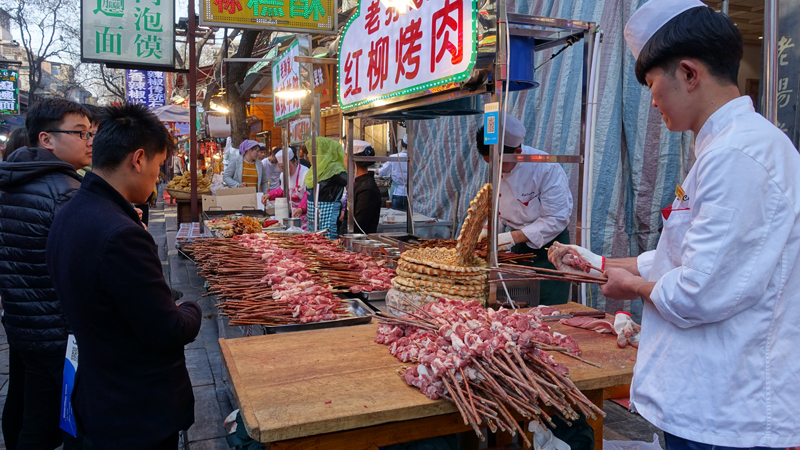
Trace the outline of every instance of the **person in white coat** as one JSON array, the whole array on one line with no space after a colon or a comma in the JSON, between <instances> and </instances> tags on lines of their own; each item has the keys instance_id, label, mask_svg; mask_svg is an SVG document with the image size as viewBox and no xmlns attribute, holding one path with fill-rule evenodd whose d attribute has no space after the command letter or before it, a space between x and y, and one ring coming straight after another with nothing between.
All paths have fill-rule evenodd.
<instances>
[{"instance_id":1,"label":"person in white coat","mask_svg":"<svg viewBox=\"0 0 800 450\"><path fill-rule=\"evenodd\" d=\"M497 237L498 249L521 254L531 254L531 260L521 260L520 264L553 269L553 265L548 261L546 249L554 242L569 244L569 233L567 229L572 212L573 200L565 170L557 163L511 163L503 163L498 209L501 226ZM547 155L547 153L522 144L527 131L519 119L507 114L504 132L504 154ZM540 305L550 305L567 303L569 294L569 283L553 281L540 282ZM484 131L482 127L477 133L477 149L485 161L489 162L490 147L484 144ZM480 239L486 238L483 232Z\"/></svg>"},{"instance_id":2,"label":"person in white coat","mask_svg":"<svg viewBox=\"0 0 800 450\"><path fill-rule=\"evenodd\" d=\"M408 207L408 200L406 189L406 183L408 176L407 162L397 162L391 161L384 164L378 171L378 175L382 177L390 176L392 181L391 195L392 209L402 211L406 211ZM388 156L391 158L407 158L407 134L402 138L401 145L401 152Z\"/></svg>"},{"instance_id":3,"label":"person in white coat","mask_svg":"<svg viewBox=\"0 0 800 450\"><path fill-rule=\"evenodd\" d=\"M736 77L744 49L740 32L729 18L697 0L662 0L645 3L626 24L625 37L635 57L637 79L651 89L654 107L658 107L669 131L694 131L696 161L684 181L677 186L675 200L661 212L665 223L656 249L633 258L607 259L579 247L554 249L550 258L565 270L571 254L598 267L604 267L609 282L601 288L607 297L620 300L644 299L639 348L631 390L631 407L664 432L667 449L782 448L800 446L800 358L795 357L800 330L800 156L786 135L754 110L750 97L740 96Z\"/></svg>"}]
</instances>

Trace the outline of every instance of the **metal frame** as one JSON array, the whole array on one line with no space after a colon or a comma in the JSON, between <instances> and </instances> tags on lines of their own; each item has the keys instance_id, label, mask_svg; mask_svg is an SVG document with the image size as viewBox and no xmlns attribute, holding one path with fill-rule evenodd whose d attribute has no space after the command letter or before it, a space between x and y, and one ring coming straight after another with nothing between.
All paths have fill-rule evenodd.
<instances>
[{"instance_id":1,"label":"metal frame","mask_svg":"<svg viewBox=\"0 0 800 450\"><path fill-rule=\"evenodd\" d=\"M352 233L354 228L352 217L353 200L354 161L388 161L386 157L353 157L353 120L357 118L367 118L475 95L491 93L493 103L502 101L504 85L507 79L506 28L509 35L530 36L536 39L536 51L557 47L584 39L584 64L582 69L580 138L578 155L503 155L499 144L492 146L492 156L489 169L493 192L488 233L490 266L497 267L497 247L494 230L498 228L498 198L500 179L499 162L578 164L576 242L580 242L584 227L582 214L585 154L588 115L587 111L590 68L592 64L596 25L591 22L505 13L505 0L491 0L482 7L493 17L497 11L495 28L487 33L496 36L496 44L493 49L479 48L478 62L473 77L450 90L434 93L426 91L388 99L381 106L365 105L342 112L347 124L348 185L348 233ZM413 235L413 149L415 121L409 116L408 123L408 179L405 186L409 201L407 231ZM491 282L490 303L495 302L497 285ZM488 72L493 72L495 78L494 82L487 82Z\"/></svg>"}]
</instances>

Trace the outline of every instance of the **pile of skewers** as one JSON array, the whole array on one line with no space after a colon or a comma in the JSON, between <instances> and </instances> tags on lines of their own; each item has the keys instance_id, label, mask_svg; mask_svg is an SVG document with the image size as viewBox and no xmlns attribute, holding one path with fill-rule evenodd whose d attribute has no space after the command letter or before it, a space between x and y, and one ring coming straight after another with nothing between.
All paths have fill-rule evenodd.
<instances>
[{"instance_id":1,"label":"pile of skewers","mask_svg":"<svg viewBox=\"0 0 800 450\"><path fill-rule=\"evenodd\" d=\"M216 305L224 316L229 317L231 325L280 325L333 320L352 315L348 310L348 302L333 296L331 287L315 284L308 273L304 273L301 266L295 266L279 275L269 275L266 264L270 262L252 249L242 245L235 239L207 239L196 241L193 246L198 272L208 280L210 286L207 295L215 295L224 300ZM274 261L279 268L281 261Z\"/></svg>"},{"instance_id":2,"label":"pile of skewers","mask_svg":"<svg viewBox=\"0 0 800 450\"><path fill-rule=\"evenodd\" d=\"M504 278L490 280L490 283L515 282L518 281L536 281L551 280L569 282L593 284L604 284L608 281L605 275L591 275L584 273L571 272L535 267L504 263L500 263L498 268L491 269L491 271L500 274L506 274L515 276L515 278Z\"/></svg>"},{"instance_id":3,"label":"pile of skewers","mask_svg":"<svg viewBox=\"0 0 800 450\"><path fill-rule=\"evenodd\" d=\"M542 312L535 308L527 312L512 314L507 310L484 310L477 301L467 302L441 299L402 316L380 316L376 342L390 345L390 352L402 361L420 363L399 373L408 384L418 387L429 399L445 398L456 405L466 425L470 424L478 436L483 439L480 429L483 425L495 433L499 429L515 435L518 430L527 447L532 445L510 411L515 411L527 419L554 426L551 414L559 416L568 423L578 419L580 413L590 418L605 414L581 393L569 379L566 367L554 361L548 351L559 351L574 356L580 351L572 337L549 333L549 327L540 320Z\"/></svg>"}]
</instances>

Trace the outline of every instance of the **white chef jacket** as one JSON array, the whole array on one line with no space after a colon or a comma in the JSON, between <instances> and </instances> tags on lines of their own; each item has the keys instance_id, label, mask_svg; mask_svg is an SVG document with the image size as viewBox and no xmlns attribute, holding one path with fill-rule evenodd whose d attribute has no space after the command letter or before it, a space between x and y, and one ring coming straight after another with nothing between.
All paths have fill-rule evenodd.
<instances>
[{"instance_id":1,"label":"white chef jacket","mask_svg":"<svg viewBox=\"0 0 800 450\"><path fill-rule=\"evenodd\" d=\"M571 216L573 201L565 172L559 163L517 163L511 172L502 176L498 209L502 225L515 230L521 230L529 240L527 244L530 248L538 249L558 236L567 226ZM522 145L522 154L548 155L546 152Z\"/></svg>"},{"instance_id":2,"label":"white chef jacket","mask_svg":"<svg viewBox=\"0 0 800 450\"><path fill-rule=\"evenodd\" d=\"M651 295L653 303L644 303L641 338L631 391L632 404L641 415L656 426L676 436L708 444L737 447L790 447L800 445L800 360L797 350L800 340L800 156L786 135L754 111L750 97L742 96L724 105L709 118L697 135L695 152L698 159L682 184L685 196L674 201L656 250L642 254L637 260L640 275L656 283Z\"/></svg>"},{"instance_id":3,"label":"white chef jacket","mask_svg":"<svg viewBox=\"0 0 800 450\"><path fill-rule=\"evenodd\" d=\"M272 164L267 157L262 160L263 169L264 167L263 176L268 180L269 186L269 190L274 190L281 186L282 172L279 163Z\"/></svg>"},{"instance_id":4,"label":"white chef jacket","mask_svg":"<svg viewBox=\"0 0 800 450\"><path fill-rule=\"evenodd\" d=\"M390 174L394 185L392 193L392 196L405 196L407 195L405 187L406 181L408 179L407 168L407 162L388 162L381 167L378 173L379 176L384 177ZM391 158L407 157L407 150L403 150L397 154L388 156Z\"/></svg>"}]
</instances>

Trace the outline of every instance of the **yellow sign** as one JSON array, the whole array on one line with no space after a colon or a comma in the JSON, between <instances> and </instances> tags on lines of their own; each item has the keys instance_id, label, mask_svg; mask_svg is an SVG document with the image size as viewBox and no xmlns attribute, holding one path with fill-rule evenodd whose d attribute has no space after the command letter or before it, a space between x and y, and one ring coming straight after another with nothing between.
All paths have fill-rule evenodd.
<instances>
[{"instance_id":1,"label":"yellow sign","mask_svg":"<svg viewBox=\"0 0 800 450\"><path fill-rule=\"evenodd\" d=\"M235 28L255 28L267 30L290 31L303 32L317 34L335 34L338 26L338 17L334 0L201 0L202 10L200 25Z\"/></svg>"}]
</instances>

